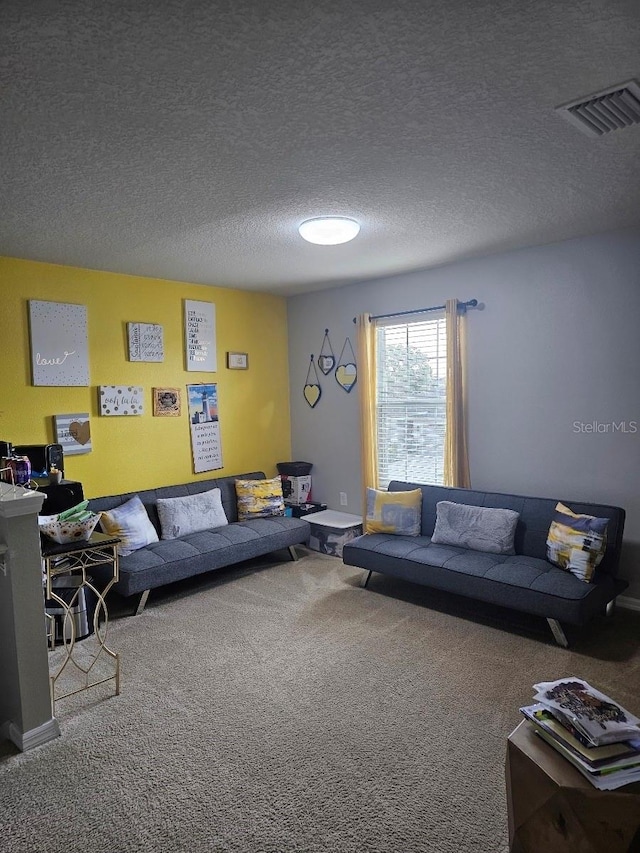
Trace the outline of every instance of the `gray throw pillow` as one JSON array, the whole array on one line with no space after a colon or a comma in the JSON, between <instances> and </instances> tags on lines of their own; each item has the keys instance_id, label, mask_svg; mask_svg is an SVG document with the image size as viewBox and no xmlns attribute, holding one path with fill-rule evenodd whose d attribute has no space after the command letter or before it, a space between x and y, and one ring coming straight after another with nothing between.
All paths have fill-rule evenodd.
<instances>
[{"instance_id":1,"label":"gray throw pillow","mask_svg":"<svg viewBox=\"0 0 640 853\"><path fill-rule=\"evenodd\" d=\"M437 511L435 528L431 540L434 544L451 545L483 552L499 554L515 554L514 539L519 513L509 509L481 507L440 500L436 506Z\"/></svg>"},{"instance_id":2,"label":"gray throw pillow","mask_svg":"<svg viewBox=\"0 0 640 853\"><path fill-rule=\"evenodd\" d=\"M158 499L157 504L158 515L160 520L162 539L174 539L192 533L228 525L228 521L221 502L221 493L219 488L215 488L209 491L177 498Z\"/></svg>"}]
</instances>

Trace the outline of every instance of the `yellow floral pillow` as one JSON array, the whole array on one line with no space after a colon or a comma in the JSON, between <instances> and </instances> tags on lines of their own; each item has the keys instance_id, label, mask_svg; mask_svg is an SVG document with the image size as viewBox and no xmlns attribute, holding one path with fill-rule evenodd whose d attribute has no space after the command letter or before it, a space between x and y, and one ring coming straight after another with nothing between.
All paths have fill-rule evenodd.
<instances>
[{"instance_id":1,"label":"yellow floral pillow","mask_svg":"<svg viewBox=\"0 0 640 853\"><path fill-rule=\"evenodd\" d=\"M396 535L419 536L421 529L421 509L422 493L421 489L406 491L390 492L368 488L365 527L365 533L387 533Z\"/></svg>"},{"instance_id":2,"label":"yellow floral pillow","mask_svg":"<svg viewBox=\"0 0 640 853\"><path fill-rule=\"evenodd\" d=\"M270 479L243 480L235 479L238 519L240 521L263 517L283 516L285 511L281 477L280 476Z\"/></svg>"}]
</instances>

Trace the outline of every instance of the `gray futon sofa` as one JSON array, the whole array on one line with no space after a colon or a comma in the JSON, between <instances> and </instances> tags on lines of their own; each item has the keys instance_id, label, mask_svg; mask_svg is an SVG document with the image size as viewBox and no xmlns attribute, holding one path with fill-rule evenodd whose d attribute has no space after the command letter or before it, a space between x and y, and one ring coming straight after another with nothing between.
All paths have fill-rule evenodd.
<instances>
[{"instance_id":1,"label":"gray futon sofa","mask_svg":"<svg viewBox=\"0 0 640 853\"><path fill-rule=\"evenodd\" d=\"M220 488L223 506L229 525L189 534L176 539L161 540L119 558L119 580L113 587L123 596L141 595L135 613L140 613L144 607L151 589L198 574L221 568L282 549L288 549L292 559L298 559L294 545L308 543L311 528L305 519L276 516L239 522L237 513L235 479L265 479L263 471L249 473L130 493L90 499L88 508L95 512L110 511L138 494L160 538L162 533L156 504L159 498L182 497ZM97 565L90 570L100 580L101 568Z\"/></svg>"},{"instance_id":2,"label":"gray futon sofa","mask_svg":"<svg viewBox=\"0 0 640 853\"><path fill-rule=\"evenodd\" d=\"M596 614L610 611L615 599L629 584L616 577L619 564L625 516L624 510L618 507L561 500L575 512L608 519L606 552L590 584L551 564L546 558L546 539L558 500L393 481L388 486L388 491L422 490L421 532L418 537L366 533L346 544L343 550L344 564L362 568L368 571L362 585L366 587L372 572L379 572L413 582L546 618L557 642L566 647L568 643L561 624L584 625ZM500 555L431 543L436 519L436 505L440 500L476 506L512 509L520 514L515 533L515 555Z\"/></svg>"}]
</instances>

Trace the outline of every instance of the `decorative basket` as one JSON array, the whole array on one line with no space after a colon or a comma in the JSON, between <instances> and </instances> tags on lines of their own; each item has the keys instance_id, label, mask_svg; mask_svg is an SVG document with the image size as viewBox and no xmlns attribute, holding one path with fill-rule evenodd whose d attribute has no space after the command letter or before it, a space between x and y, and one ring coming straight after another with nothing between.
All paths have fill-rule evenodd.
<instances>
[{"instance_id":1,"label":"decorative basket","mask_svg":"<svg viewBox=\"0 0 640 853\"><path fill-rule=\"evenodd\" d=\"M100 518L100 514L92 514L92 516L82 521L59 521L57 515L49 516L40 516L38 520L39 524L39 528L42 533L59 544L66 544L74 542L87 540L93 532Z\"/></svg>"}]
</instances>

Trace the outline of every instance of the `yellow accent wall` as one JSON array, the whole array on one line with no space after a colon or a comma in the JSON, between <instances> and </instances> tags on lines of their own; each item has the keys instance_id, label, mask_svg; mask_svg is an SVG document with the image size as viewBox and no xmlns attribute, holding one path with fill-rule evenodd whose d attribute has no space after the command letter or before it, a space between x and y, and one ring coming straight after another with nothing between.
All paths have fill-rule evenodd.
<instances>
[{"instance_id":1,"label":"yellow accent wall","mask_svg":"<svg viewBox=\"0 0 640 853\"><path fill-rule=\"evenodd\" d=\"M65 478L81 481L88 498L259 470L275 476L276 462L291 459L286 307L284 298L272 295L88 270L9 258L0 258L0 439L17 444L54 443L53 414L90 412L93 451L84 455L65 455ZM36 387L32 386L28 321L28 299L87 305L90 373L90 387ZM197 475L193 473L186 386L199 382L217 383L223 468ZM186 372L184 351L184 299L215 303L217 340L217 373ZM127 322L161 323L164 334L164 363L128 362ZM111 417L98 415L98 385L135 385L144 387L144 412L143 416ZM180 387L182 394L181 417L153 417L152 412L152 387ZM229 370L226 366L226 351L248 352L249 370Z\"/></svg>"}]
</instances>

